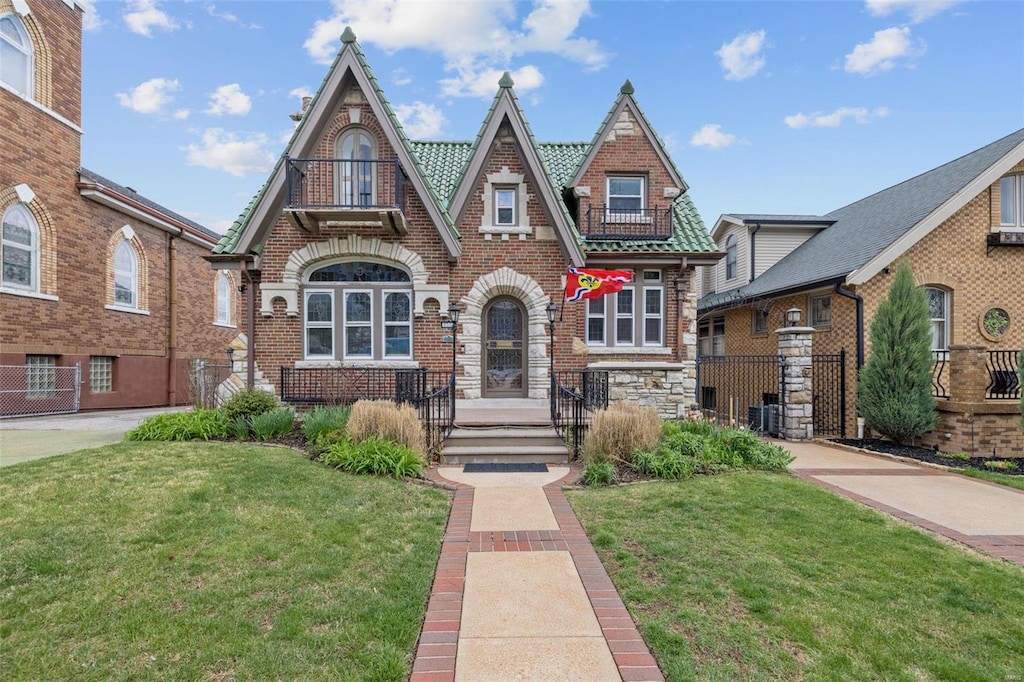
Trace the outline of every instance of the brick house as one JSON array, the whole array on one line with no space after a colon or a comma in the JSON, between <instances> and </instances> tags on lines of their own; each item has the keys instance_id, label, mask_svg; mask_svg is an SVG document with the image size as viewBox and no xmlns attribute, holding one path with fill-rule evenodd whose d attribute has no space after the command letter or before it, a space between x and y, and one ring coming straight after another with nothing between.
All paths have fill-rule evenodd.
<instances>
[{"instance_id":1,"label":"brick house","mask_svg":"<svg viewBox=\"0 0 1024 682\"><path fill-rule=\"evenodd\" d=\"M0 386L4 391L0 415L51 411L59 390L75 391L74 385L56 386L62 367L81 366L81 409L171 405L188 402L187 369L190 358L214 357L219 361L237 332L236 273L214 271L204 258L220 236L81 165L81 7L66 0L0 0L0 215L2 219L2 277L0 288Z\"/></svg>"},{"instance_id":2,"label":"brick house","mask_svg":"<svg viewBox=\"0 0 1024 682\"><path fill-rule=\"evenodd\" d=\"M674 417L694 402L695 313L694 267L720 258L687 193L687 185L640 109L628 80L590 142L538 143L506 73L474 141L409 141L349 28L345 31L339 54L315 96L304 104L296 130L267 182L215 249L210 261L252 283L248 317L250 381L262 384L287 398L303 399L281 383L305 371L362 368L450 370L455 363L459 398L547 398L552 352L555 371L611 368L611 399L636 399ZM630 269L636 276L623 292L594 302L561 304L567 266ZM453 304L460 308L456 346L442 324ZM550 342L546 308L551 302L560 307L553 348Z\"/></svg>"},{"instance_id":3,"label":"brick house","mask_svg":"<svg viewBox=\"0 0 1024 682\"><path fill-rule=\"evenodd\" d=\"M814 328L813 353L834 354L846 350L845 411L839 422L848 437L856 433L856 371L870 353L869 329L879 302L886 296L898 259L908 259L919 284L927 289L932 315L935 390L939 408L940 423L923 441L949 452L1011 456L1024 453L1024 439L1019 429L1019 388L1014 373L1016 352L1024 346L1024 150L1024 130L1020 130L971 153L825 215L722 215L711 234L727 255L717 266L702 271L698 326L702 356L762 355L776 353L775 330L784 326L785 310L800 308L804 323Z\"/></svg>"}]
</instances>

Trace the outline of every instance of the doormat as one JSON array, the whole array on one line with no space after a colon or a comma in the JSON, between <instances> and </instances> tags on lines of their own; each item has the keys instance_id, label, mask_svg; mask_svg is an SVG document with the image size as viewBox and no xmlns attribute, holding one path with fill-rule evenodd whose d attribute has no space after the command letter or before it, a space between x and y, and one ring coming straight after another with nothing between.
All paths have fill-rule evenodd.
<instances>
[{"instance_id":1,"label":"doormat","mask_svg":"<svg viewBox=\"0 0 1024 682\"><path fill-rule=\"evenodd\" d=\"M544 473L548 472L548 468L546 464L542 463L466 463L463 470L466 473L520 473L524 472L535 473Z\"/></svg>"}]
</instances>

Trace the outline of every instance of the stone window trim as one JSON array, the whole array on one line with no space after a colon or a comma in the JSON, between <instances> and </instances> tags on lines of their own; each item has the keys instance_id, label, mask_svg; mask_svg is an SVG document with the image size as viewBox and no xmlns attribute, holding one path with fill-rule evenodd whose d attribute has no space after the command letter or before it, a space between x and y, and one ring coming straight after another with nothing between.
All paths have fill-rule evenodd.
<instances>
[{"instance_id":1,"label":"stone window trim","mask_svg":"<svg viewBox=\"0 0 1024 682\"><path fill-rule=\"evenodd\" d=\"M807 297L808 325L816 329L830 329L832 326L832 298L830 294L815 294Z\"/></svg>"},{"instance_id":2,"label":"stone window trim","mask_svg":"<svg viewBox=\"0 0 1024 682\"><path fill-rule=\"evenodd\" d=\"M0 82L0 87L46 113L77 131L81 133L81 128L52 110L53 103L52 86L52 60L48 42L35 16L29 11L22 11L19 6L24 7L24 3L10 0L0 0L0 17L10 17L19 25L31 45L30 69L31 93L19 92L5 82Z\"/></svg>"},{"instance_id":3,"label":"stone window trim","mask_svg":"<svg viewBox=\"0 0 1024 682\"><path fill-rule=\"evenodd\" d=\"M528 214L528 202L534 198L529 194L525 179L525 175L511 172L508 167L502 167L499 172L487 174L481 197L483 204L483 213L478 233L488 235L508 235L512 234L529 235L533 233ZM497 190L515 190L514 224L499 224L496 203Z\"/></svg>"},{"instance_id":4,"label":"stone window trim","mask_svg":"<svg viewBox=\"0 0 1024 682\"><path fill-rule=\"evenodd\" d=\"M238 328L234 322L236 310L234 293L235 289L235 282L231 273L222 269L216 274L214 289L215 315L214 326L229 328Z\"/></svg>"},{"instance_id":5,"label":"stone window trim","mask_svg":"<svg viewBox=\"0 0 1024 682\"><path fill-rule=\"evenodd\" d=\"M58 301L57 290L57 231L50 213L46 207L27 184L21 184L0 188L0 216L13 205L20 204L29 211L38 229L38 271L36 287L34 291L22 288L14 288L0 285L0 293L53 301Z\"/></svg>"},{"instance_id":6,"label":"stone window trim","mask_svg":"<svg viewBox=\"0 0 1024 682\"><path fill-rule=\"evenodd\" d=\"M112 235L108 242L106 264L106 292L104 308L110 311L149 315L148 259L139 236L131 226L126 224ZM130 248L135 260L135 293L133 305L127 305L116 300L115 293L115 279L117 275L117 270L115 261L119 250L123 247Z\"/></svg>"}]
</instances>

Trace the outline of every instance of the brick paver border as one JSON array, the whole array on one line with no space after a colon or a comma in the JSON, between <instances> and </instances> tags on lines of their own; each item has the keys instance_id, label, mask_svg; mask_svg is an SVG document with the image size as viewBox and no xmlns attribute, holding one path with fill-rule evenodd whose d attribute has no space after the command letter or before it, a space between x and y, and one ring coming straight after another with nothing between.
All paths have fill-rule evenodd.
<instances>
[{"instance_id":1,"label":"brick paver border","mask_svg":"<svg viewBox=\"0 0 1024 682\"><path fill-rule=\"evenodd\" d=\"M558 531L515 530L470 532L474 488L445 480L434 468L428 471L427 478L455 493L413 666L410 682L454 682L459 633L465 584L467 556L469 552L524 551L568 551L578 572L622 680L629 682L665 682L661 672L562 491L562 482L578 472L574 467L564 478L542 487L559 527Z\"/></svg>"}]
</instances>

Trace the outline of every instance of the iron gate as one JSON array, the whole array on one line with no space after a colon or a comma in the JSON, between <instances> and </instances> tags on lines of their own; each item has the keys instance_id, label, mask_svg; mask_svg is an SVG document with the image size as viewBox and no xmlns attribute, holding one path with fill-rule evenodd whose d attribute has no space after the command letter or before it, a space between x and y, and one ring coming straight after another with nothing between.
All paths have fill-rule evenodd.
<instances>
[{"instance_id":1,"label":"iron gate","mask_svg":"<svg viewBox=\"0 0 1024 682\"><path fill-rule=\"evenodd\" d=\"M706 418L722 425L744 426L758 432L776 436L781 435L784 429L783 419L785 398L783 388L785 357L778 355L731 355L727 356L700 356L697 362L697 397L699 409Z\"/></svg>"},{"instance_id":2,"label":"iron gate","mask_svg":"<svg viewBox=\"0 0 1024 682\"><path fill-rule=\"evenodd\" d=\"M825 436L845 438L846 395L845 384L846 354L844 348L837 354L812 354L813 400L813 427L815 436Z\"/></svg>"},{"instance_id":3,"label":"iron gate","mask_svg":"<svg viewBox=\"0 0 1024 682\"><path fill-rule=\"evenodd\" d=\"M80 407L81 375L80 366L56 366L52 364L0 366L0 417L20 417L78 412Z\"/></svg>"}]
</instances>

